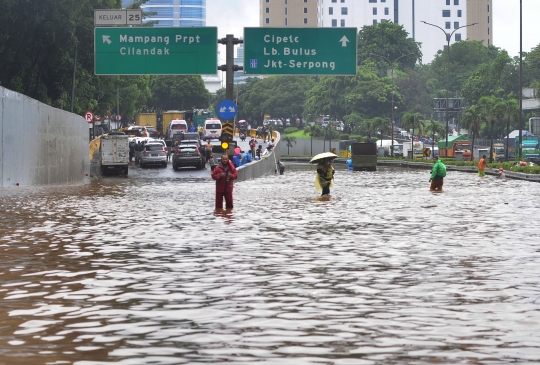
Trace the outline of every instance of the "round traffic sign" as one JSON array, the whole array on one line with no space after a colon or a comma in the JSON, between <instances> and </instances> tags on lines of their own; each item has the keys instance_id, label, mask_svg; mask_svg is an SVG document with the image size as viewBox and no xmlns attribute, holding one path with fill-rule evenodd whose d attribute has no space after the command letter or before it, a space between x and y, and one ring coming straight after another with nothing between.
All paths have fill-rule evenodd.
<instances>
[{"instance_id":1,"label":"round traffic sign","mask_svg":"<svg viewBox=\"0 0 540 365\"><path fill-rule=\"evenodd\" d=\"M85 119L88 123L92 123L92 122L94 118L94 116L92 112L88 111L85 114Z\"/></svg>"},{"instance_id":2,"label":"round traffic sign","mask_svg":"<svg viewBox=\"0 0 540 365\"><path fill-rule=\"evenodd\" d=\"M116 120L119 121L121 120L121 115L116 115Z\"/></svg>"},{"instance_id":3,"label":"round traffic sign","mask_svg":"<svg viewBox=\"0 0 540 365\"><path fill-rule=\"evenodd\" d=\"M229 100L223 100L218 106L217 111L218 115L222 118L226 120L228 120L233 119L236 115L238 111L237 106L233 101Z\"/></svg>"}]
</instances>

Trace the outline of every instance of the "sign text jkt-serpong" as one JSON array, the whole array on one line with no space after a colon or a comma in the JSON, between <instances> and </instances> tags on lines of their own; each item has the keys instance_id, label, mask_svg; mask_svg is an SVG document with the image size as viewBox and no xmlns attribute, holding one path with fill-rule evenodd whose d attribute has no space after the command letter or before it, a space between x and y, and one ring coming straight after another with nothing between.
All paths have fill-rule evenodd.
<instances>
[{"instance_id":1,"label":"sign text jkt-serpong","mask_svg":"<svg viewBox=\"0 0 540 365\"><path fill-rule=\"evenodd\" d=\"M249 74L264 74L319 75L355 75L357 58L357 28L244 28L244 73Z\"/></svg>"},{"instance_id":2,"label":"sign text jkt-serpong","mask_svg":"<svg viewBox=\"0 0 540 365\"><path fill-rule=\"evenodd\" d=\"M217 27L174 27L170 28L162 27L120 27L116 28L95 28L95 75L188 75L215 74L217 70Z\"/></svg>"}]
</instances>

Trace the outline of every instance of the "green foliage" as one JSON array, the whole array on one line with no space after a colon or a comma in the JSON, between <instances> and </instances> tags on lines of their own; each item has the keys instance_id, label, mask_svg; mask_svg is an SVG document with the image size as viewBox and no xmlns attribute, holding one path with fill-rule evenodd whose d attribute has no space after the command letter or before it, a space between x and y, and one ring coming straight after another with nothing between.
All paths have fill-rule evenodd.
<instances>
[{"instance_id":1,"label":"green foliage","mask_svg":"<svg viewBox=\"0 0 540 365\"><path fill-rule=\"evenodd\" d=\"M444 90L457 91L461 90L464 84L469 78L478 68L481 64L488 64L494 61L499 53L499 49L491 45L486 47L479 41L459 41L450 45L450 63L448 63L448 53L446 49L441 49L431 63L429 73L430 77L438 80L437 85L437 89Z\"/></svg>"},{"instance_id":2,"label":"green foliage","mask_svg":"<svg viewBox=\"0 0 540 365\"><path fill-rule=\"evenodd\" d=\"M495 60L490 63L480 65L477 69L468 79L463 86L461 92L464 97L470 104L477 104L482 96L511 97L517 98L519 95L519 81L517 69L517 65L508 55L506 51L501 51Z\"/></svg>"},{"instance_id":3,"label":"green foliage","mask_svg":"<svg viewBox=\"0 0 540 365\"><path fill-rule=\"evenodd\" d=\"M299 129L296 127L288 127L284 129L284 134L291 134L296 133Z\"/></svg>"},{"instance_id":4,"label":"green foliage","mask_svg":"<svg viewBox=\"0 0 540 365\"><path fill-rule=\"evenodd\" d=\"M423 72L420 70L406 70L405 73L396 78L395 83L399 91L400 98L395 98L395 105L398 110L407 110L413 112L418 112L425 115L429 115L432 111L432 105L434 94L436 89L435 86L436 82L433 78L429 78L429 74L427 72Z\"/></svg>"},{"instance_id":5,"label":"green foliage","mask_svg":"<svg viewBox=\"0 0 540 365\"><path fill-rule=\"evenodd\" d=\"M389 63L404 55L412 54L410 57L403 57L397 61L397 68L404 69L411 69L421 58L420 44L414 41L402 25L388 21L382 21L374 25L365 26L358 32L358 65L374 62L378 65L378 70L385 70L389 67ZM388 61L381 57L386 57Z\"/></svg>"},{"instance_id":6,"label":"green foliage","mask_svg":"<svg viewBox=\"0 0 540 365\"><path fill-rule=\"evenodd\" d=\"M211 96L204 84L200 76L168 76L156 76L152 85L152 106L159 112L169 110L187 110L197 108L208 108L210 105Z\"/></svg>"},{"instance_id":7,"label":"green foliage","mask_svg":"<svg viewBox=\"0 0 540 365\"><path fill-rule=\"evenodd\" d=\"M422 134L425 127L425 122L422 120L424 119L423 115L422 115L418 113L405 113L402 118L402 127L406 129L411 129L413 133L412 132L413 135L417 134ZM416 129L416 134L415 132Z\"/></svg>"},{"instance_id":8,"label":"green foliage","mask_svg":"<svg viewBox=\"0 0 540 365\"><path fill-rule=\"evenodd\" d=\"M315 85L315 78L311 77L291 76L273 76L263 79L250 78L245 86L238 86L239 93L239 117L248 120L253 120L262 121L262 116L267 114L276 119L280 118L284 119L304 115L305 93ZM216 106L225 98L225 93L223 90L214 100L213 104Z\"/></svg>"},{"instance_id":9,"label":"green foliage","mask_svg":"<svg viewBox=\"0 0 540 365\"><path fill-rule=\"evenodd\" d=\"M339 136L340 140L349 140L350 138L351 137L347 134L342 134Z\"/></svg>"}]
</instances>

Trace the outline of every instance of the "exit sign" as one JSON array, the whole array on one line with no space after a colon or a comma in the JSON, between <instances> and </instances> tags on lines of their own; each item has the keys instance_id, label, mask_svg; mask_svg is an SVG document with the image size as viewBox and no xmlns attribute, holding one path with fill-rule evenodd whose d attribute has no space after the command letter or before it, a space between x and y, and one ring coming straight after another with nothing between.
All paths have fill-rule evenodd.
<instances>
[{"instance_id":1,"label":"exit sign","mask_svg":"<svg viewBox=\"0 0 540 365\"><path fill-rule=\"evenodd\" d=\"M197 28L177 27L168 28L164 27L132 27L128 28L95 28L94 48L95 56L95 75L190 75L213 74L217 73L217 27L201 27Z\"/></svg>"},{"instance_id":2,"label":"exit sign","mask_svg":"<svg viewBox=\"0 0 540 365\"><path fill-rule=\"evenodd\" d=\"M355 75L357 58L357 28L266 28L244 28L244 74L269 74L274 75L281 74L304 75Z\"/></svg>"}]
</instances>

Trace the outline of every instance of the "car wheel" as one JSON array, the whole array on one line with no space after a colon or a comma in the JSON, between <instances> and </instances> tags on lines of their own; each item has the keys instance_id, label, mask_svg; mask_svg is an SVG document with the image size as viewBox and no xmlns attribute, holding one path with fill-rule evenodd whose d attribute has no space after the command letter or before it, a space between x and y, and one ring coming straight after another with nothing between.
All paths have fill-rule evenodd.
<instances>
[{"instance_id":1,"label":"car wheel","mask_svg":"<svg viewBox=\"0 0 540 365\"><path fill-rule=\"evenodd\" d=\"M173 164L173 169L174 171L178 171L178 166Z\"/></svg>"}]
</instances>

